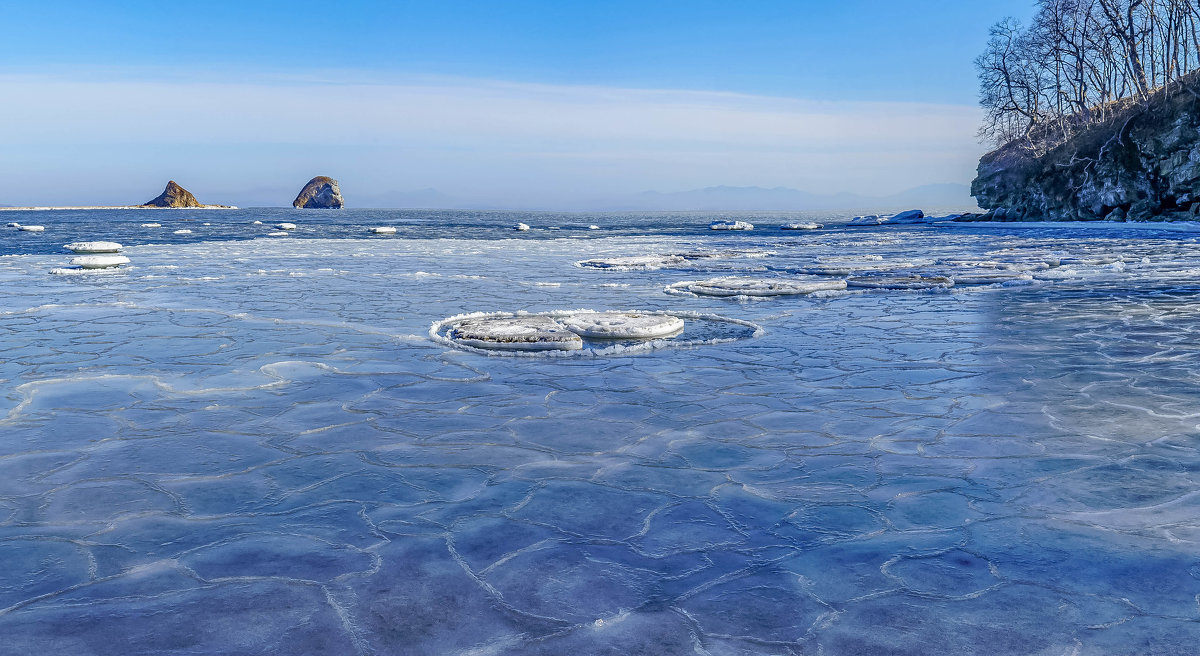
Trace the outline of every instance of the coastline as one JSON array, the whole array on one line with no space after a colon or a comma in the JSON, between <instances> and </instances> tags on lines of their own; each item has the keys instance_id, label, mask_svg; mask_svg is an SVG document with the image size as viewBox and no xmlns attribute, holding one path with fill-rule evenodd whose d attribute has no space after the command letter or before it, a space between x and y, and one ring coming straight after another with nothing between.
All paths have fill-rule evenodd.
<instances>
[{"instance_id":1,"label":"coastline","mask_svg":"<svg viewBox=\"0 0 1200 656\"><path fill-rule=\"evenodd\" d=\"M233 210L240 209L236 206L206 205L195 207L185 207L181 208L134 205L136 206L38 206L16 207L0 207L0 211L51 211L74 210L197 210Z\"/></svg>"}]
</instances>

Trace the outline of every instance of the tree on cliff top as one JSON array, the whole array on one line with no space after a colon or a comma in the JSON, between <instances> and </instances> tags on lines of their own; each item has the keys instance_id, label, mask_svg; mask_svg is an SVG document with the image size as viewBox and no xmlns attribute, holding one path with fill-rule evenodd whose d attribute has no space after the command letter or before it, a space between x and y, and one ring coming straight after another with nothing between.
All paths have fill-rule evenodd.
<instances>
[{"instance_id":1,"label":"tree on cliff top","mask_svg":"<svg viewBox=\"0 0 1200 656\"><path fill-rule=\"evenodd\" d=\"M1116 101L1146 102L1156 91L1174 83L1200 66L1200 0L1038 0L1036 16L1026 28L1010 17L994 25L984 51L976 61L980 82L980 101L987 117L979 134L998 145L1016 141L1031 149L1043 151L1061 142L1083 127L1105 119L1126 104Z\"/></svg>"}]
</instances>

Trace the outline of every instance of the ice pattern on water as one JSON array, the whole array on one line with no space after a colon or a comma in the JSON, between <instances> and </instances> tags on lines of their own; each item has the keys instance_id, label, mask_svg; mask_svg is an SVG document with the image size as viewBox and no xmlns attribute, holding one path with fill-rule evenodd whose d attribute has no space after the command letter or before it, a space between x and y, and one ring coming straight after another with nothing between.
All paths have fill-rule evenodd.
<instances>
[{"instance_id":1,"label":"ice pattern on water","mask_svg":"<svg viewBox=\"0 0 1200 656\"><path fill-rule=\"evenodd\" d=\"M1067 229L929 229L924 227L542 240L390 238L257 240L129 246L137 266L111 276L47 276L62 255L2 256L0 399L0 653L545 653L767 654L796 653L1188 653L1200 640L1200 505L1197 378L1200 258L1189 235ZM549 313L584 307L734 317L764 329L755 339L582 358L488 358L430 340L430 322L471 312ZM928 275L1029 269L1027 284L789 296L751 303L661 292L693 271L596 271L573 266L584 259L757 248L774 252L769 258L719 260L741 275L761 266L780 278L823 263L918 261Z\"/></svg>"}]
</instances>

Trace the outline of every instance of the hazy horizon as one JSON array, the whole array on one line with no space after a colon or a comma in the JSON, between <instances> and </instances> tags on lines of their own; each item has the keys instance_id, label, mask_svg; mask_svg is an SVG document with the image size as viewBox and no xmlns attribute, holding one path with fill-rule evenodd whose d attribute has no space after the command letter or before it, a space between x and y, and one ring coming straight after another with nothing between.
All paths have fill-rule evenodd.
<instances>
[{"instance_id":1,"label":"hazy horizon","mask_svg":"<svg viewBox=\"0 0 1200 656\"><path fill-rule=\"evenodd\" d=\"M563 208L646 192L675 193L720 186L794 189L810 193L885 197L927 184L969 184L984 147L975 136L981 119L971 61L986 38L987 26L1004 15L1029 12L1029 3L1009 0L984 7L895 7L883 2L850 2L831 8L767 2L747 12L705 2L682 7L628 3L554 10L535 2L496 8L480 2L453 7L352 3L310 26L301 10L222 3L202 14L179 7L97 9L77 2L55 9L21 6L8 15L10 37L0 47L0 81L15 101L0 107L0 205L130 204L149 200L172 178L208 203L285 206L308 178L321 174L339 179L349 204L362 207L428 189L475 206Z\"/></svg>"}]
</instances>

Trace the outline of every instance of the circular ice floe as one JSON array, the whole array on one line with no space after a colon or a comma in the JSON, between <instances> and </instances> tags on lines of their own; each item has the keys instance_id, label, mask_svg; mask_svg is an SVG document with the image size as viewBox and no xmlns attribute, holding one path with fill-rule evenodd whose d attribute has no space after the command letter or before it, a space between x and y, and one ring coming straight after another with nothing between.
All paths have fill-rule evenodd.
<instances>
[{"instance_id":1,"label":"circular ice floe","mask_svg":"<svg viewBox=\"0 0 1200 656\"><path fill-rule=\"evenodd\" d=\"M192 231L189 229L181 229L173 231L173 234L180 235L192 234Z\"/></svg>"},{"instance_id":2,"label":"circular ice floe","mask_svg":"<svg viewBox=\"0 0 1200 656\"><path fill-rule=\"evenodd\" d=\"M99 269L115 267L130 263L130 258L120 255L85 255L70 259L69 265L86 269Z\"/></svg>"},{"instance_id":3,"label":"circular ice floe","mask_svg":"<svg viewBox=\"0 0 1200 656\"><path fill-rule=\"evenodd\" d=\"M563 319L562 323L568 330L583 337L601 339L647 339L668 337L680 334L684 329L684 321L676 316L627 312L591 312L572 315Z\"/></svg>"},{"instance_id":4,"label":"circular ice floe","mask_svg":"<svg viewBox=\"0 0 1200 656\"><path fill-rule=\"evenodd\" d=\"M274 227L280 230L294 230L298 227L296 224L288 222L283 222L277 223Z\"/></svg>"},{"instance_id":5,"label":"circular ice floe","mask_svg":"<svg viewBox=\"0 0 1200 656\"><path fill-rule=\"evenodd\" d=\"M801 222L799 223L790 223L779 226L781 230L815 230L824 227L820 224L809 222Z\"/></svg>"},{"instance_id":6,"label":"circular ice floe","mask_svg":"<svg viewBox=\"0 0 1200 656\"><path fill-rule=\"evenodd\" d=\"M503 318L482 318L465 320L454 326L449 333L450 338L460 343L477 348L519 350L577 350L582 348L582 339L549 316L535 315L527 315Z\"/></svg>"},{"instance_id":7,"label":"circular ice floe","mask_svg":"<svg viewBox=\"0 0 1200 656\"><path fill-rule=\"evenodd\" d=\"M18 230L28 232L42 232L46 229L44 226L36 225L22 225L18 227Z\"/></svg>"},{"instance_id":8,"label":"circular ice floe","mask_svg":"<svg viewBox=\"0 0 1200 656\"><path fill-rule=\"evenodd\" d=\"M160 223L155 223L151 222L153 223L145 223L141 224L142 229L143 228L158 228L162 227Z\"/></svg>"},{"instance_id":9,"label":"circular ice floe","mask_svg":"<svg viewBox=\"0 0 1200 656\"><path fill-rule=\"evenodd\" d=\"M381 226L372 228L372 232L375 234L394 234L397 232L397 228L390 226Z\"/></svg>"},{"instance_id":10,"label":"circular ice floe","mask_svg":"<svg viewBox=\"0 0 1200 656\"><path fill-rule=\"evenodd\" d=\"M677 266L687 262L689 258L679 255L669 254L671 255L653 255L601 258L582 260L575 263L577 267L622 271L645 270L653 270L670 266Z\"/></svg>"},{"instance_id":11,"label":"circular ice floe","mask_svg":"<svg viewBox=\"0 0 1200 656\"><path fill-rule=\"evenodd\" d=\"M772 278L722 277L701 281L686 281L670 285L664 290L670 293L684 291L699 295L718 296L746 296L761 297L808 294L820 291L832 291L846 289L846 280L792 279Z\"/></svg>"},{"instance_id":12,"label":"circular ice floe","mask_svg":"<svg viewBox=\"0 0 1200 656\"><path fill-rule=\"evenodd\" d=\"M515 230L520 231L527 231L531 229L530 226L524 223L517 223L514 227Z\"/></svg>"},{"instance_id":13,"label":"circular ice floe","mask_svg":"<svg viewBox=\"0 0 1200 656\"><path fill-rule=\"evenodd\" d=\"M122 248L122 244L108 241L89 241L87 242L75 242L64 245L65 249L78 253L118 253Z\"/></svg>"},{"instance_id":14,"label":"circular ice floe","mask_svg":"<svg viewBox=\"0 0 1200 656\"><path fill-rule=\"evenodd\" d=\"M856 276L845 279L849 287L891 289L915 289L946 288L954 286L955 281L949 277L941 276L899 275L874 275L870 276Z\"/></svg>"},{"instance_id":15,"label":"circular ice floe","mask_svg":"<svg viewBox=\"0 0 1200 656\"><path fill-rule=\"evenodd\" d=\"M713 221L709 227L713 230L753 230L754 228L753 224L741 221Z\"/></svg>"},{"instance_id":16,"label":"circular ice floe","mask_svg":"<svg viewBox=\"0 0 1200 656\"><path fill-rule=\"evenodd\" d=\"M464 314L433 322L429 330L429 337L438 344L487 355L530 356L601 356L624 355L672 347L692 347L730 342L759 336L763 332L761 327L751 322L717 315L691 312L623 311L600 312L582 309L534 314L496 312ZM686 337L680 337L685 318L688 323Z\"/></svg>"}]
</instances>

